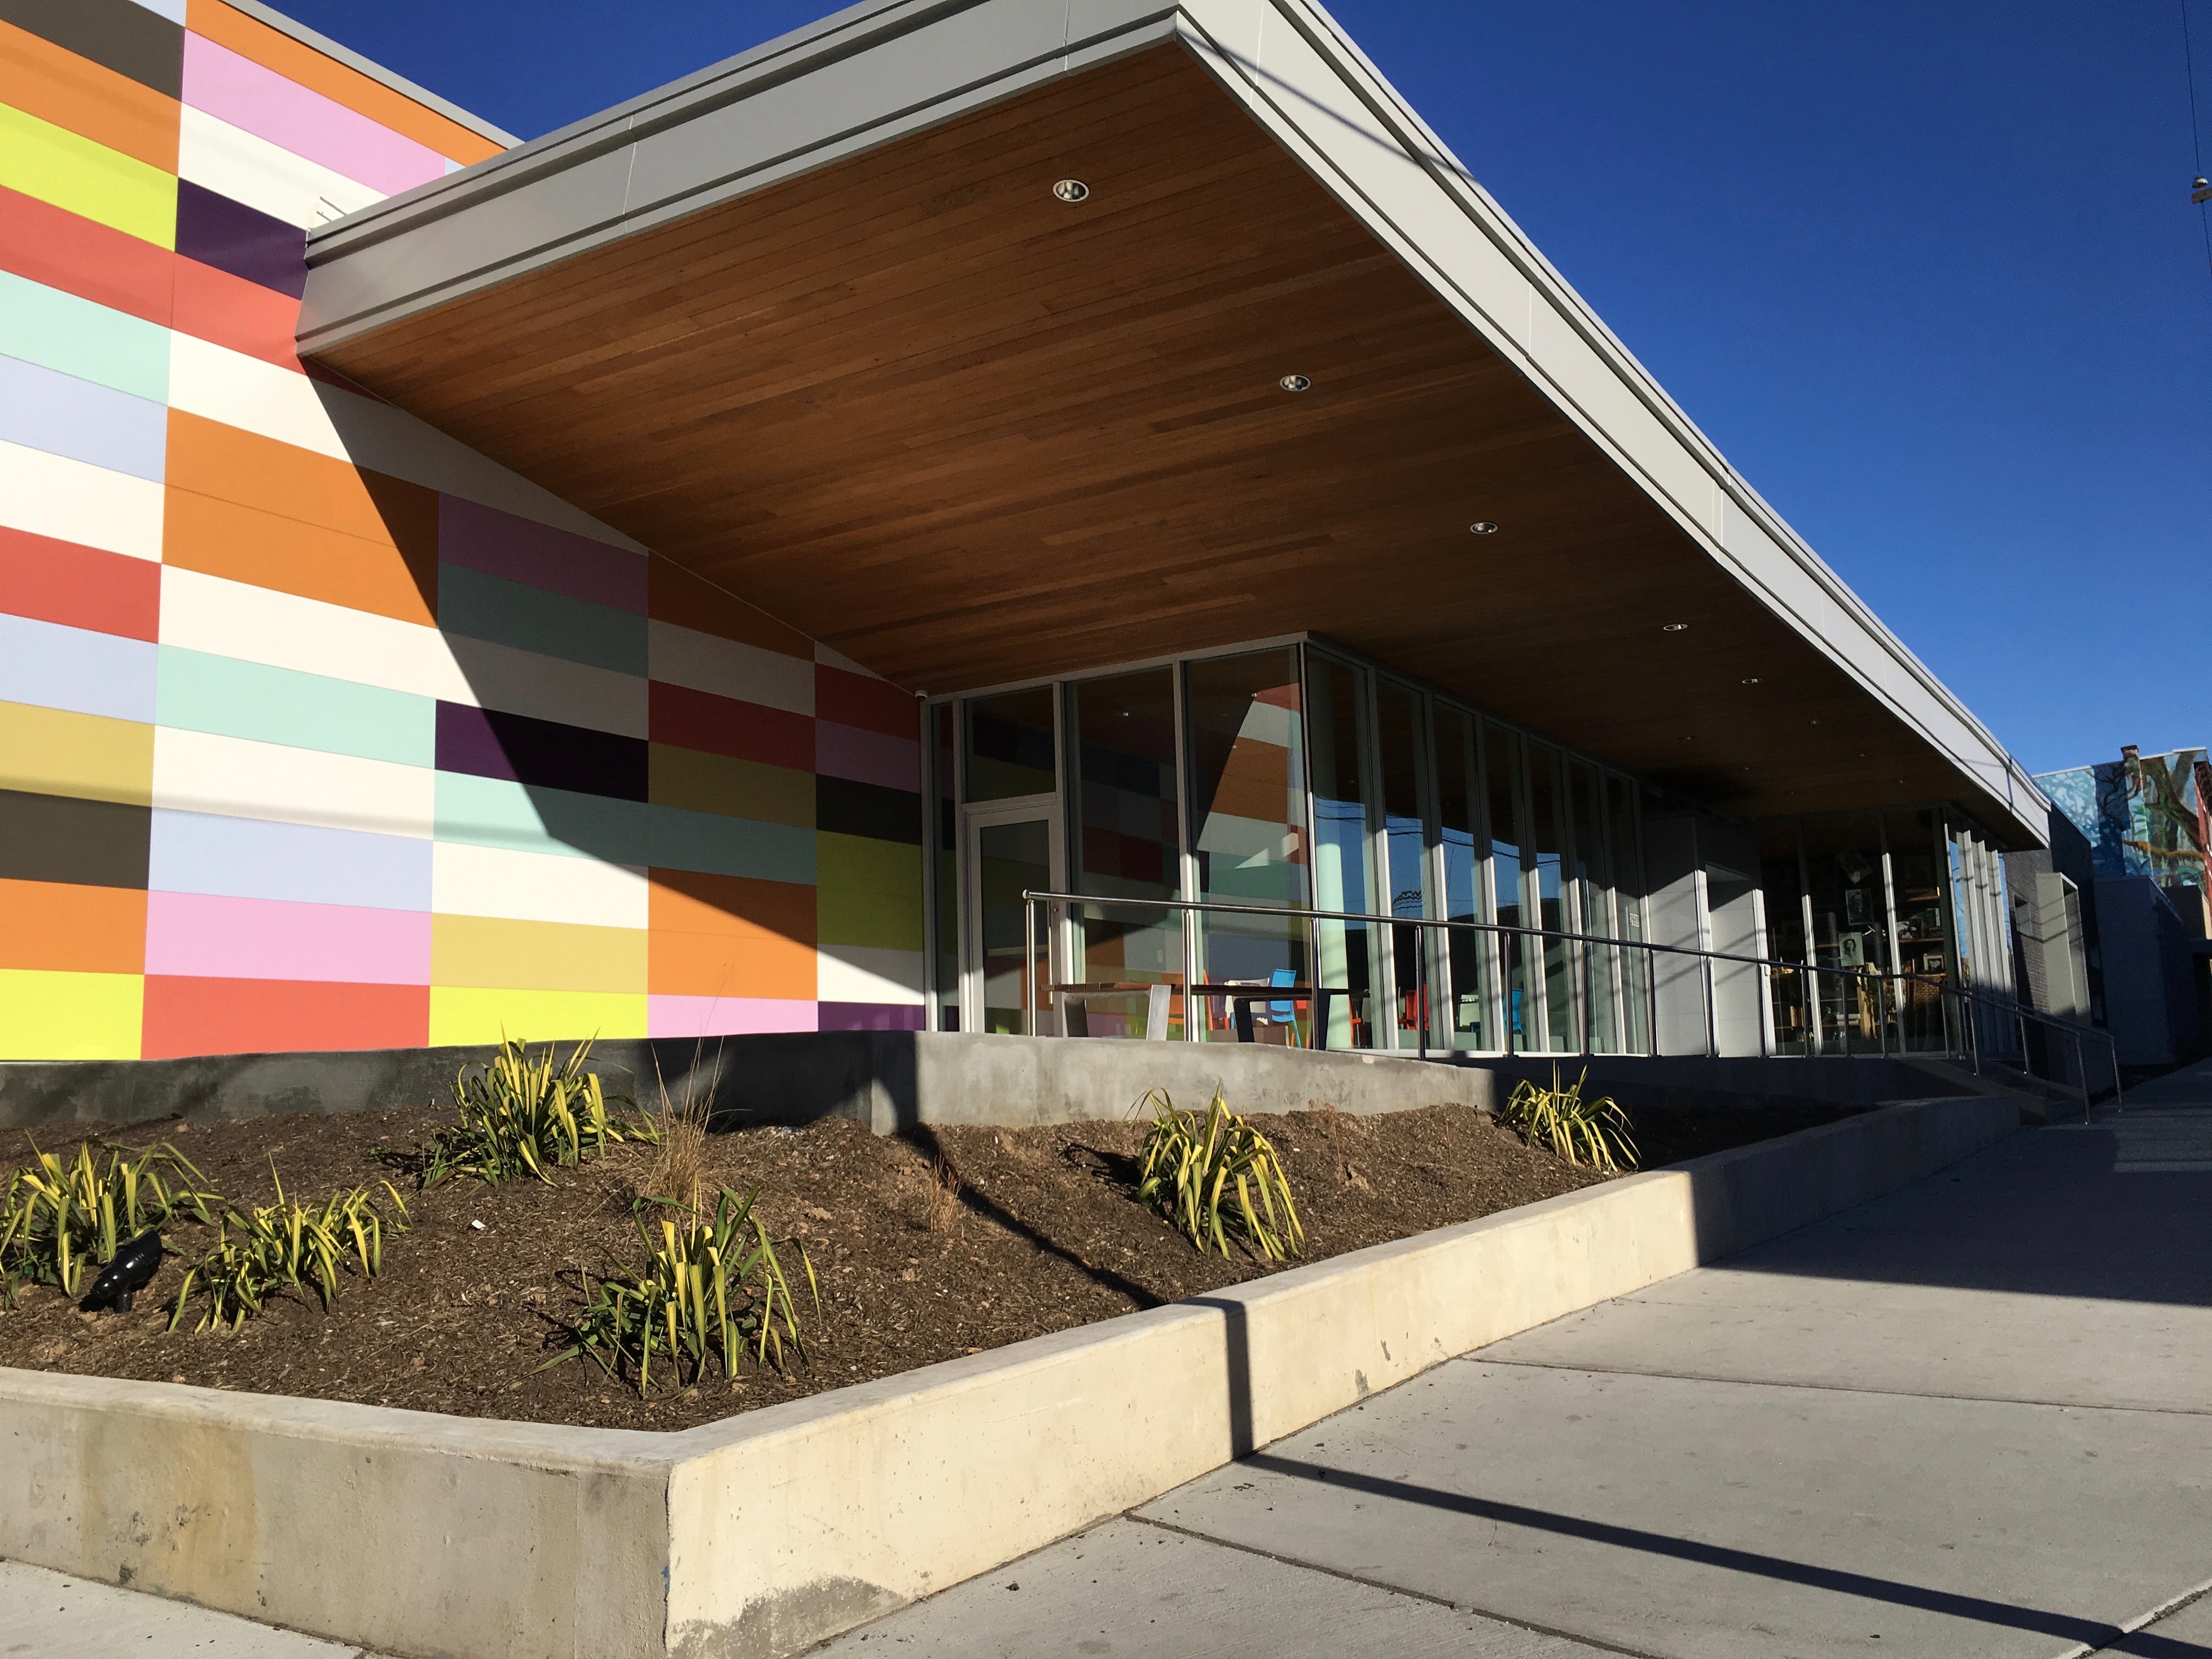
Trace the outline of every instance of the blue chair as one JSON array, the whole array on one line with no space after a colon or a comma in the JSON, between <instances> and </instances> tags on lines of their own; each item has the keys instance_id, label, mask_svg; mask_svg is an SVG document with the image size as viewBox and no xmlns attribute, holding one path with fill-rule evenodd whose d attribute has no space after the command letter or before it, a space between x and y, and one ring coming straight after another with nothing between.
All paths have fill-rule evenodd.
<instances>
[{"instance_id":1,"label":"blue chair","mask_svg":"<svg viewBox=\"0 0 2212 1659\"><path fill-rule=\"evenodd\" d=\"M1267 1006L1270 1023L1290 1025L1295 1031L1296 1019L1296 1003L1288 1000L1270 1000ZM1297 983L1297 971L1291 968L1279 968L1272 971L1269 981L1271 988L1285 988Z\"/></svg>"}]
</instances>

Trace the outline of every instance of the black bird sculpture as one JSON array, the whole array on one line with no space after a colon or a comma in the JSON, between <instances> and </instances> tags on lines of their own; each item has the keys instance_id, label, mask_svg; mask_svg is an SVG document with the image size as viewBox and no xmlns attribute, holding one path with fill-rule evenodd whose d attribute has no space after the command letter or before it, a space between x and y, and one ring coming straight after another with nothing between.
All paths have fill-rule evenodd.
<instances>
[{"instance_id":1,"label":"black bird sculpture","mask_svg":"<svg viewBox=\"0 0 2212 1659\"><path fill-rule=\"evenodd\" d=\"M150 1231L122 1244L78 1305L86 1312L108 1308L125 1312L131 1310L135 1294L149 1285L157 1273L165 1251L159 1231Z\"/></svg>"}]
</instances>

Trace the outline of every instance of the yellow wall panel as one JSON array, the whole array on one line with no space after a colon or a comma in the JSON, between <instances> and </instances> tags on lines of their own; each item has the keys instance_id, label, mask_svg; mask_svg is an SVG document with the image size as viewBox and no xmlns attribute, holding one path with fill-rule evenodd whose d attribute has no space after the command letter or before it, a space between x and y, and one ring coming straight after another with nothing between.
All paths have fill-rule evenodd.
<instances>
[{"instance_id":1,"label":"yellow wall panel","mask_svg":"<svg viewBox=\"0 0 2212 1659\"><path fill-rule=\"evenodd\" d=\"M138 805L150 805L154 726L25 704L0 703L0 788Z\"/></svg>"},{"instance_id":2,"label":"yellow wall panel","mask_svg":"<svg viewBox=\"0 0 2212 1659\"><path fill-rule=\"evenodd\" d=\"M9 106L0 104L0 185L168 249L174 246L177 185L172 174Z\"/></svg>"},{"instance_id":3,"label":"yellow wall panel","mask_svg":"<svg viewBox=\"0 0 2212 1659\"><path fill-rule=\"evenodd\" d=\"M138 975L0 969L0 1060L45 1060L138 1059L144 981Z\"/></svg>"},{"instance_id":4,"label":"yellow wall panel","mask_svg":"<svg viewBox=\"0 0 2212 1659\"><path fill-rule=\"evenodd\" d=\"M433 987L511 988L525 986L550 990L640 994L647 985L647 935L645 930L441 914L433 918L431 978Z\"/></svg>"},{"instance_id":5,"label":"yellow wall panel","mask_svg":"<svg viewBox=\"0 0 2212 1659\"><path fill-rule=\"evenodd\" d=\"M629 995L546 990L434 987L430 991L429 1043L433 1046L495 1043L507 1037L524 1040L534 1044L553 1042L565 1044L585 1039L642 1038L647 1034L647 998L642 994Z\"/></svg>"}]
</instances>

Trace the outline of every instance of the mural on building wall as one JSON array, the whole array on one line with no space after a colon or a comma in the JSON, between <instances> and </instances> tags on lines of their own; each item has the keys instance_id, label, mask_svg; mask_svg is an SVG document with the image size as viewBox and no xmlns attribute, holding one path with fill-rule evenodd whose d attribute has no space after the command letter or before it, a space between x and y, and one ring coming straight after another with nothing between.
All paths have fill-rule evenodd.
<instances>
[{"instance_id":1,"label":"mural on building wall","mask_svg":"<svg viewBox=\"0 0 2212 1659\"><path fill-rule=\"evenodd\" d=\"M71 0L0 21L0 1059L111 1058L487 1042L507 1032L540 1039L920 1025L922 933L916 711L907 695L292 352L307 228L497 153L499 144L218 0Z\"/></svg>"},{"instance_id":2,"label":"mural on building wall","mask_svg":"<svg viewBox=\"0 0 2212 1659\"><path fill-rule=\"evenodd\" d=\"M2202 747L2146 757L2128 745L2118 761L2038 775L2035 781L2089 841L2099 877L2149 876L2166 887L2208 888L2208 842L2212 842L2212 826L2208 826L2208 783L2212 783L2212 764Z\"/></svg>"}]
</instances>

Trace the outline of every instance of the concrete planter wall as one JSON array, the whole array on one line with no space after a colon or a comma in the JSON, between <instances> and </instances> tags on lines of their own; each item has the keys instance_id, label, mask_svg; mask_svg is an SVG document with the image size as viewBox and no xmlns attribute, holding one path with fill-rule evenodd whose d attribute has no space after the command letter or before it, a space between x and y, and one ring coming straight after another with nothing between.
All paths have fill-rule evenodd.
<instances>
[{"instance_id":1,"label":"concrete planter wall","mask_svg":"<svg viewBox=\"0 0 2212 1659\"><path fill-rule=\"evenodd\" d=\"M173 1596L420 1659L740 1659L780 1656L999 1564L1164 1491L1452 1356L1706 1262L1903 1186L2003 1138L2020 1122L2014 1101L1970 1097L1905 1103L1813 1130L1283 1273L1237 1289L668 1435L503 1423L131 1382L0 1370L0 1556Z\"/></svg>"}]
</instances>

